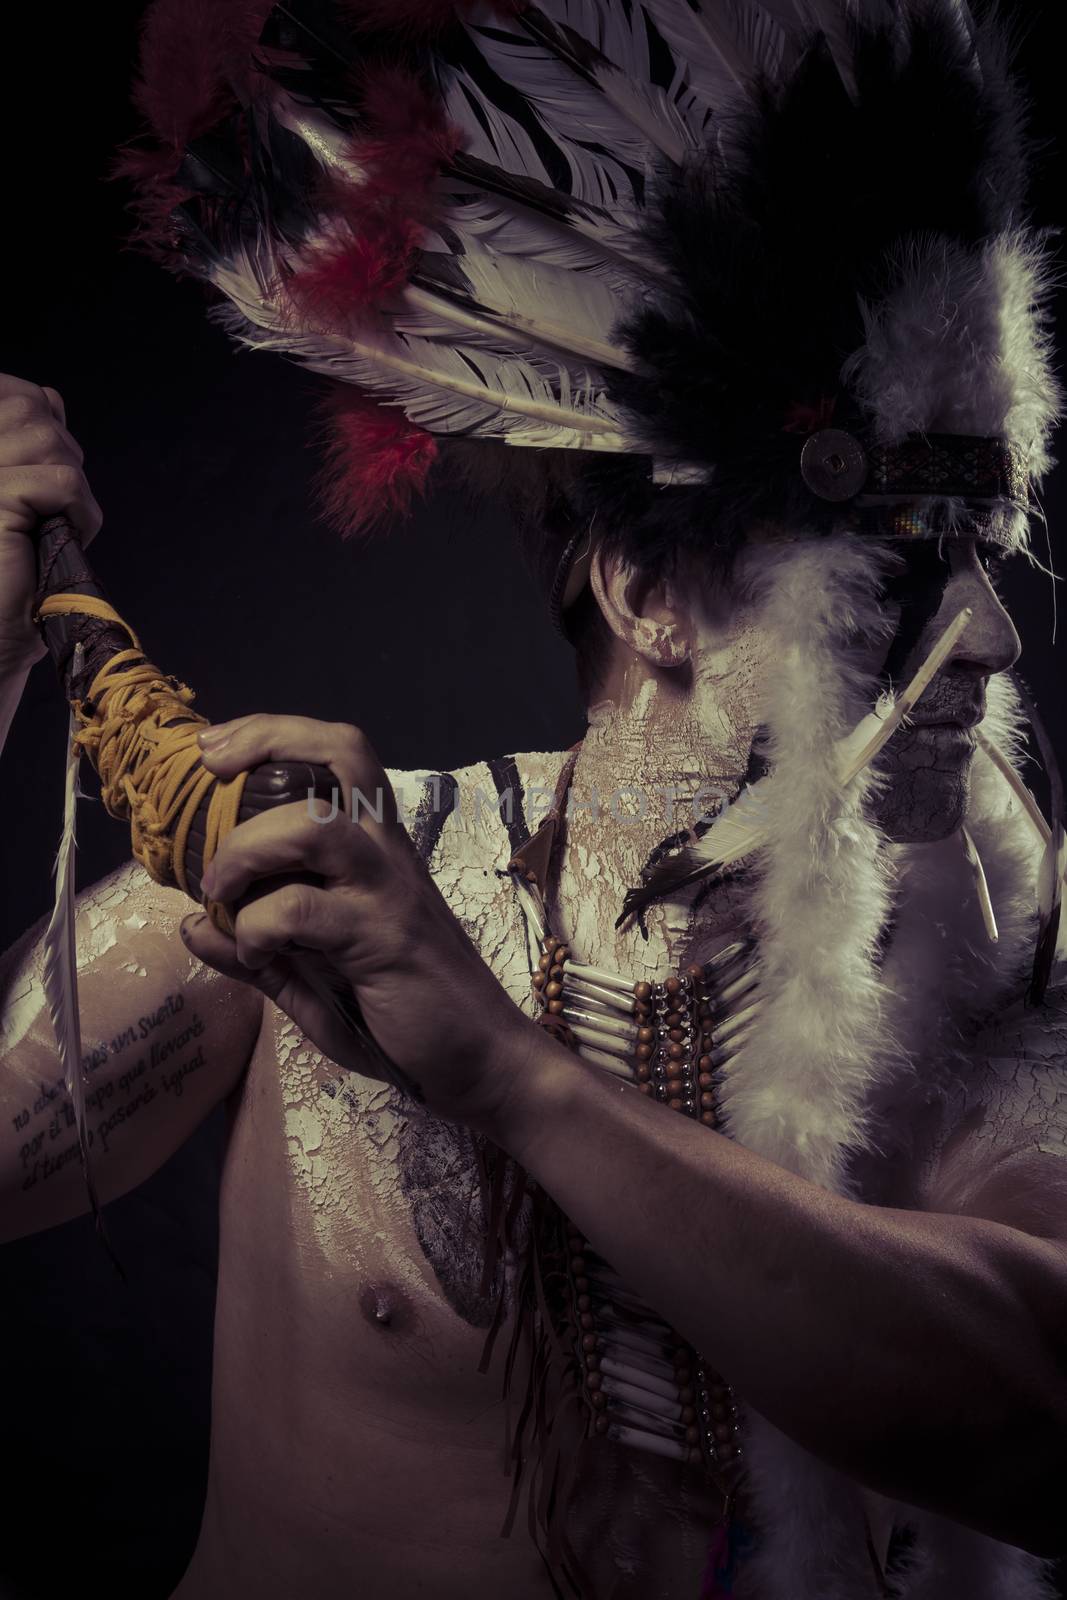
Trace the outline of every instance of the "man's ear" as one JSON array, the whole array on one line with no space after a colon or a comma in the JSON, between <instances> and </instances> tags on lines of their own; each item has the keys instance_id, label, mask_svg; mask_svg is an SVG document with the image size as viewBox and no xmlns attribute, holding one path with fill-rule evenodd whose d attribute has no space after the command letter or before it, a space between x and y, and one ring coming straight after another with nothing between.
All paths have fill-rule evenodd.
<instances>
[{"instance_id":1,"label":"man's ear","mask_svg":"<svg viewBox=\"0 0 1067 1600\"><path fill-rule=\"evenodd\" d=\"M678 585L667 578L650 578L636 573L618 554L606 552L600 544L593 551L590 569L590 583L605 621L618 639L651 665L664 669L680 667L690 659L692 648L692 630L689 610L681 600Z\"/></svg>"}]
</instances>

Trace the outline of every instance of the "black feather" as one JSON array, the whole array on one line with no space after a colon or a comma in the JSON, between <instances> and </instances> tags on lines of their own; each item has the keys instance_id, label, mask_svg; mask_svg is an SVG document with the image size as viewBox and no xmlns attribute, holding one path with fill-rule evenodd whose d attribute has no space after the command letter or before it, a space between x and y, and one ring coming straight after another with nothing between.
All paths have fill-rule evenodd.
<instances>
[{"instance_id":1,"label":"black feather","mask_svg":"<svg viewBox=\"0 0 1067 1600\"><path fill-rule=\"evenodd\" d=\"M650 455L666 461L705 463L712 470L711 483L692 489L646 490L642 512L627 517L629 556L643 561L680 546L734 545L763 518L818 532L840 514L806 490L797 468L803 437L787 429L791 410L837 396L833 425L862 432L866 420L842 390L841 363L864 342L859 296L877 300L886 286L889 260L902 241L935 234L974 247L1021 216L1029 151L1023 128L1023 105L1008 68L1005 41L988 23L980 32L981 79L946 3L905 4L905 41L872 31L855 39L856 100L847 93L823 39L815 39L784 86L760 85L751 106L732 116L721 144L663 188L647 224L649 240L676 283L676 293L636 313L620 331L644 372L611 377L611 393L636 419ZM595 493L605 495L616 468L593 467ZM632 492L632 472L625 466L623 495Z\"/></svg>"}]
</instances>

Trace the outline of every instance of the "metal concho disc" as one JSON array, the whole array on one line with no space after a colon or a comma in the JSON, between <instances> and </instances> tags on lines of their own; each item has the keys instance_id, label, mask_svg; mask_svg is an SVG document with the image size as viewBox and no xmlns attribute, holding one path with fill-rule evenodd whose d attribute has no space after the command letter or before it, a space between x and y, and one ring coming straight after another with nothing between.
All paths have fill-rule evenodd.
<instances>
[{"instance_id":1,"label":"metal concho disc","mask_svg":"<svg viewBox=\"0 0 1067 1600\"><path fill-rule=\"evenodd\" d=\"M869 468L867 457L862 445L853 435L838 429L823 429L809 436L803 447L800 460L801 474L806 485L815 494L825 500L835 502L848 500L859 493L867 480Z\"/></svg>"}]
</instances>

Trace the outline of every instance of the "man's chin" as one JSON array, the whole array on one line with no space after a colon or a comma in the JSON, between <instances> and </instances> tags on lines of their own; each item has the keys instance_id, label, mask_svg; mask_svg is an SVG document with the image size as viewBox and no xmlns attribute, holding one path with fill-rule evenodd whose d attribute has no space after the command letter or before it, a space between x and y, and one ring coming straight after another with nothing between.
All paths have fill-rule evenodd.
<instances>
[{"instance_id":1,"label":"man's chin","mask_svg":"<svg viewBox=\"0 0 1067 1600\"><path fill-rule=\"evenodd\" d=\"M886 785L873 804L874 817L890 840L896 843L933 843L949 837L957 831L966 818L970 789L971 756L955 766L885 771Z\"/></svg>"}]
</instances>

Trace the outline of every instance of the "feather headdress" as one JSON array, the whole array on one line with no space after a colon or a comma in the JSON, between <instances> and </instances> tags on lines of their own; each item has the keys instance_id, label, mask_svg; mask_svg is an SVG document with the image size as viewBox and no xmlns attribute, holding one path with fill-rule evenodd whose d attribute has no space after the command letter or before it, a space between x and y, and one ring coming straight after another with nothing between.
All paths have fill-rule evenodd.
<instances>
[{"instance_id":1,"label":"feather headdress","mask_svg":"<svg viewBox=\"0 0 1067 1600\"><path fill-rule=\"evenodd\" d=\"M582 451L590 504L625 496L631 555L737 542L756 525L930 533L961 528L1016 545L1025 539L1029 476L1042 473L1058 397L1047 361L1045 244L1022 223L1027 147L1001 37L957 0L758 0L725 6L698 0L498 0L472 4L222 0L207 22L173 0L158 0L149 12L141 103L156 130L156 149L128 151L122 166L142 181L142 228L174 266L208 280L225 300L219 318L245 346L278 351L347 386L351 403L335 402L333 509L349 529L402 510L423 482L442 437ZM174 36L181 65L175 73L159 41Z\"/></svg>"}]
</instances>

